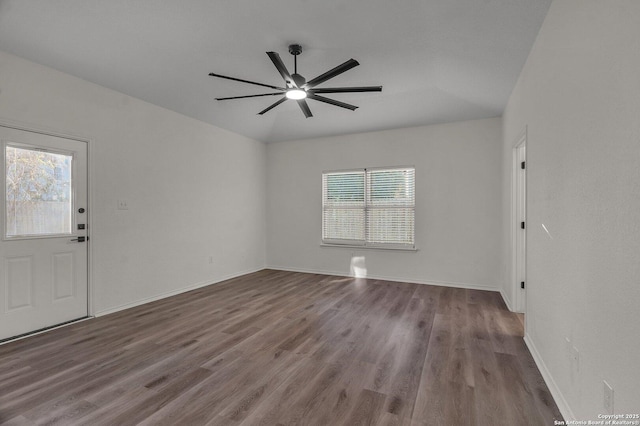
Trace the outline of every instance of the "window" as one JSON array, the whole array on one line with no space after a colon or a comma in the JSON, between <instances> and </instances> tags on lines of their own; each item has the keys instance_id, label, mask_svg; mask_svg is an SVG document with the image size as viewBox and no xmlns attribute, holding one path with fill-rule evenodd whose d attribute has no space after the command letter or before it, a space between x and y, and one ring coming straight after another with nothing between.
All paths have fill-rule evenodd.
<instances>
[{"instance_id":1,"label":"window","mask_svg":"<svg viewBox=\"0 0 640 426\"><path fill-rule=\"evenodd\" d=\"M5 163L4 167L5 175L5 237L9 238L67 234L72 234L72 216L71 173L73 156L67 154L48 152L40 148L5 145Z\"/></svg>"},{"instance_id":2,"label":"window","mask_svg":"<svg viewBox=\"0 0 640 426\"><path fill-rule=\"evenodd\" d=\"M394 167L345 171L325 172L322 177L323 195L322 243L334 245L357 245L371 247L394 248L414 248L415 220L415 167Z\"/></svg>"}]
</instances>

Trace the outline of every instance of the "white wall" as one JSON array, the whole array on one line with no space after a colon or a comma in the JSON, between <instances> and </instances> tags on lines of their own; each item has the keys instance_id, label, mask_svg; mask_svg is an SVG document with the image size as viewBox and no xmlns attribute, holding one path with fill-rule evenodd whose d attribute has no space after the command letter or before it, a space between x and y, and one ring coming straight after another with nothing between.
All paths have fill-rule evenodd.
<instances>
[{"instance_id":1,"label":"white wall","mask_svg":"<svg viewBox=\"0 0 640 426\"><path fill-rule=\"evenodd\" d=\"M267 202L267 264L274 268L349 275L352 255L365 257L368 276L414 282L426 282L495 289L502 286L501 242L502 238L501 185L501 118L490 119L299 141L272 143L267 146L268 191ZM397 165L416 166L416 236L417 252L321 247L321 171Z\"/></svg>"},{"instance_id":2,"label":"white wall","mask_svg":"<svg viewBox=\"0 0 640 426\"><path fill-rule=\"evenodd\" d=\"M265 203L266 150L263 144L22 59L0 52L0 120L25 123L35 127L90 138L92 191L91 236L95 312L101 313L195 286L213 282L264 267L265 233L264 207ZM122 198L128 200L129 210L116 210L117 200Z\"/></svg>"},{"instance_id":3,"label":"white wall","mask_svg":"<svg viewBox=\"0 0 640 426\"><path fill-rule=\"evenodd\" d=\"M528 282L526 326L527 338L566 415L587 420L605 412L603 405L603 378L615 388L615 413L638 413L640 409L640 322L638 318L640 302L640 4L637 0L554 0L504 114L504 156L507 167L511 158L511 145L524 127L528 127ZM565 337L579 350L579 369L572 368Z\"/></svg>"}]
</instances>

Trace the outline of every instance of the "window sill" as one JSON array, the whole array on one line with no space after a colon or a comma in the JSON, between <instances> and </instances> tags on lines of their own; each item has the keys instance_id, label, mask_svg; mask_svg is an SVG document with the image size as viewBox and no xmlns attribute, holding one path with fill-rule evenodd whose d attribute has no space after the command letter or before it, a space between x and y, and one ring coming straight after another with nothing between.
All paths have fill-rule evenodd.
<instances>
[{"instance_id":1,"label":"window sill","mask_svg":"<svg viewBox=\"0 0 640 426\"><path fill-rule=\"evenodd\" d=\"M354 245L333 244L321 243L319 247L328 248L338 248L355 249L378 250L399 251L416 252L419 250L415 247L395 247L387 246L389 247L376 246Z\"/></svg>"}]
</instances>

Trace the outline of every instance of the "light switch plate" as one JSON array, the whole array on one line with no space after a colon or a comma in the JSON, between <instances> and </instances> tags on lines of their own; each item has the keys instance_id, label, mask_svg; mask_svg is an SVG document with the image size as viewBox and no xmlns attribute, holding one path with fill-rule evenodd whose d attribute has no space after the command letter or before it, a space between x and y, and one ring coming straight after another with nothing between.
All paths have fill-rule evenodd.
<instances>
[{"instance_id":1,"label":"light switch plate","mask_svg":"<svg viewBox=\"0 0 640 426\"><path fill-rule=\"evenodd\" d=\"M120 210L127 210L129 209L127 200L123 199L118 199L117 208Z\"/></svg>"}]
</instances>

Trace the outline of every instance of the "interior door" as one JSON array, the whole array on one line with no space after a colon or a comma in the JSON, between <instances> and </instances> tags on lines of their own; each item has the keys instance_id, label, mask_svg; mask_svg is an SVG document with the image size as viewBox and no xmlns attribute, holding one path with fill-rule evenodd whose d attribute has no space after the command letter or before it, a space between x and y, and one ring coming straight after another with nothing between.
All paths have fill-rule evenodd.
<instances>
[{"instance_id":1,"label":"interior door","mask_svg":"<svg viewBox=\"0 0 640 426\"><path fill-rule=\"evenodd\" d=\"M88 313L88 291L87 258L88 253L87 218L87 146L86 142L0 126L0 137L2 152L2 238L0 242L0 340L9 338L85 317Z\"/></svg>"}]
</instances>

